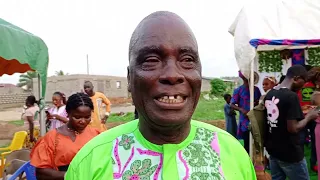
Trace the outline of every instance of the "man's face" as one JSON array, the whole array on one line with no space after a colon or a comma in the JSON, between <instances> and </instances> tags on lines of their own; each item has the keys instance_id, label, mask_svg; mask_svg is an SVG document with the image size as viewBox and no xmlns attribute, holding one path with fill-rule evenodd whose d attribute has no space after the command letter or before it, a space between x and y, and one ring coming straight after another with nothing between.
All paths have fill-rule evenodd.
<instances>
[{"instance_id":1,"label":"man's face","mask_svg":"<svg viewBox=\"0 0 320 180\"><path fill-rule=\"evenodd\" d=\"M93 87L92 83L85 83L84 85L84 89L85 93L89 95L89 96L93 95Z\"/></svg>"},{"instance_id":2,"label":"man's face","mask_svg":"<svg viewBox=\"0 0 320 180\"><path fill-rule=\"evenodd\" d=\"M306 77L302 76L298 76L293 78L292 91L296 92L300 90L304 85L306 82Z\"/></svg>"},{"instance_id":3,"label":"man's face","mask_svg":"<svg viewBox=\"0 0 320 180\"><path fill-rule=\"evenodd\" d=\"M190 120L197 104L200 95L201 85L201 64L198 55L198 50L196 41L191 31L185 23L175 17L157 17L146 22L141 26L137 32L137 40L134 45L130 56L129 77L129 90L131 91L134 103L138 111L140 116L150 123L160 126L168 126L184 124Z\"/></svg>"}]
</instances>

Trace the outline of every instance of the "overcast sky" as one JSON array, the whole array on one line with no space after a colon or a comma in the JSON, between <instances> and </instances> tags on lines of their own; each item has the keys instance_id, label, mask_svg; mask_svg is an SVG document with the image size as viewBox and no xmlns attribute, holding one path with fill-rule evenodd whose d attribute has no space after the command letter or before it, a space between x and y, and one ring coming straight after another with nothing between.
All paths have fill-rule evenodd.
<instances>
[{"instance_id":1,"label":"overcast sky","mask_svg":"<svg viewBox=\"0 0 320 180\"><path fill-rule=\"evenodd\" d=\"M217 77L224 76L232 76L237 75L237 67L233 49L233 37L228 33L228 29L245 2L251 0L222 0L218 1L208 0L163 0L159 1L141 0L119 0L115 1L111 0L0 0L0 17L7 21L16 25L42 38L49 48L49 65L48 76L54 75L54 72L60 70L72 74L86 74L86 54L89 54L90 74L126 76L126 67L128 64L128 46L130 37L137 24L146 16L155 11L163 10L175 12L183 18L189 25L193 31L198 41L200 57L202 62L203 70L203 76ZM11 76L6 76L0 77L0 82L7 82L16 83L18 79L18 74Z\"/></svg>"}]
</instances>

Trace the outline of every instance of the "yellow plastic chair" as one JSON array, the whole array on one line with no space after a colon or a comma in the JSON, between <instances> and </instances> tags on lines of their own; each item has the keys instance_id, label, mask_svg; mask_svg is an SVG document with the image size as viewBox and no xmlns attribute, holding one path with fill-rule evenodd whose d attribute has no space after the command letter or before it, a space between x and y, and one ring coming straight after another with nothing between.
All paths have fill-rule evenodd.
<instances>
[{"instance_id":1,"label":"yellow plastic chair","mask_svg":"<svg viewBox=\"0 0 320 180\"><path fill-rule=\"evenodd\" d=\"M2 177L2 172L4 168L5 164L5 157L13 151L22 149L27 136L27 132L25 131L19 131L15 133L13 139L11 143L8 147L2 148L0 148L0 151L2 151L1 156L0 174L0 177ZM5 151L7 152L2 152Z\"/></svg>"}]
</instances>

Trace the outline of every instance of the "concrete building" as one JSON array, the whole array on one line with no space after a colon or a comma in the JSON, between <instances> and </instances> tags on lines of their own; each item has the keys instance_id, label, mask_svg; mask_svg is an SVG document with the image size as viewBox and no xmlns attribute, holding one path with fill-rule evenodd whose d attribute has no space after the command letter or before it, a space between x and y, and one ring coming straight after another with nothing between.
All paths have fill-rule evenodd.
<instances>
[{"instance_id":1,"label":"concrete building","mask_svg":"<svg viewBox=\"0 0 320 180\"><path fill-rule=\"evenodd\" d=\"M52 94L57 91L63 92L67 97L74 93L82 91L84 82L88 80L92 82L94 86L95 91L101 92L105 94L108 98L128 97L127 82L127 78L125 77L108 76L98 75L67 75L63 76L56 76L48 77L47 82L47 87L45 101L47 102L51 102ZM34 87L33 92L36 97L38 97L38 79L33 79L33 83Z\"/></svg>"}]
</instances>

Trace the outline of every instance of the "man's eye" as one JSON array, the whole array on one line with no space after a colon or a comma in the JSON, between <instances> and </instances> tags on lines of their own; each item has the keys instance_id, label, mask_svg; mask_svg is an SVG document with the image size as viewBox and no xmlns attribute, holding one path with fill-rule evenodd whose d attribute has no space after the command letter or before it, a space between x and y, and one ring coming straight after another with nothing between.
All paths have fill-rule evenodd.
<instances>
[{"instance_id":1,"label":"man's eye","mask_svg":"<svg viewBox=\"0 0 320 180\"><path fill-rule=\"evenodd\" d=\"M159 58L155 57L148 57L150 58L146 58L145 62L159 62L160 61Z\"/></svg>"},{"instance_id":2,"label":"man's eye","mask_svg":"<svg viewBox=\"0 0 320 180\"><path fill-rule=\"evenodd\" d=\"M191 69L195 67L196 63L195 59L193 57L189 56L183 56L180 61L182 66L183 67L187 69Z\"/></svg>"},{"instance_id":3,"label":"man's eye","mask_svg":"<svg viewBox=\"0 0 320 180\"><path fill-rule=\"evenodd\" d=\"M147 70L153 70L161 63L160 59L159 59L156 57L149 57L151 58L146 58L144 62L142 64L142 69Z\"/></svg>"}]
</instances>

